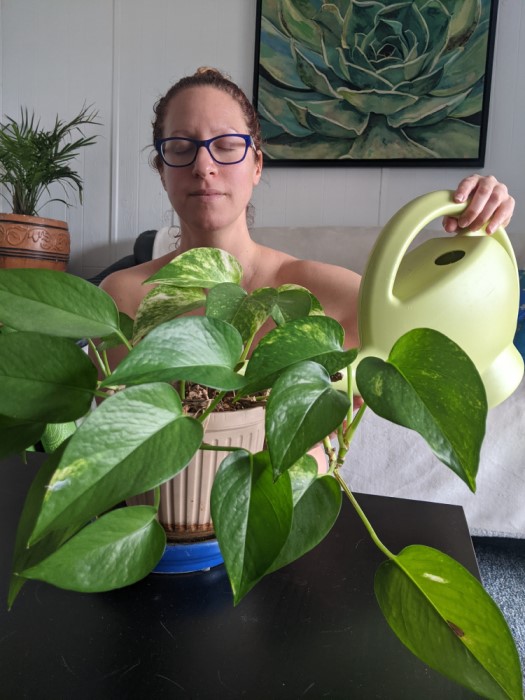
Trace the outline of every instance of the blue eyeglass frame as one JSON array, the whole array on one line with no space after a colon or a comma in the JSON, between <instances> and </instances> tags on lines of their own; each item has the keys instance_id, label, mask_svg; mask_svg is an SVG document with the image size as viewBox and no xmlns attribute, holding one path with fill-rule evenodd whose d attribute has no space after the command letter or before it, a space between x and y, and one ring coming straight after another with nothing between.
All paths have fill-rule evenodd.
<instances>
[{"instance_id":1,"label":"blue eyeglass frame","mask_svg":"<svg viewBox=\"0 0 525 700\"><path fill-rule=\"evenodd\" d=\"M229 134L223 134L204 140L182 137L168 137L155 140L155 147L164 164L169 167L178 168L187 167L193 164L197 157L200 148L205 147L213 161L220 165L231 165L240 163L245 159L249 148L253 147L255 153L256 149L251 134L227 133ZM210 144L219 139L230 136L243 137L246 147L243 157L236 161L223 162L216 159L210 149ZM190 162L184 165L174 165L167 162L163 154L163 144L172 141L180 141L191 142L196 148L194 157Z\"/></svg>"}]
</instances>

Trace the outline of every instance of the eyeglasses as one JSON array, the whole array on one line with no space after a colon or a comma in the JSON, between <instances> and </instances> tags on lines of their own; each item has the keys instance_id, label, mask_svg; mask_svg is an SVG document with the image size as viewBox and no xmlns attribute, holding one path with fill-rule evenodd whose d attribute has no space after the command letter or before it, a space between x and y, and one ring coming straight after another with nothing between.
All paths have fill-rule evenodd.
<instances>
[{"instance_id":1,"label":"eyeglasses","mask_svg":"<svg viewBox=\"0 0 525 700\"><path fill-rule=\"evenodd\" d=\"M243 161L250 146L256 151L251 135L241 134L224 134L205 140L177 137L171 137L156 140L155 147L163 161L168 167L185 167L191 165L196 159L199 148L205 147L212 158L217 163L223 165L235 164Z\"/></svg>"}]
</instances>

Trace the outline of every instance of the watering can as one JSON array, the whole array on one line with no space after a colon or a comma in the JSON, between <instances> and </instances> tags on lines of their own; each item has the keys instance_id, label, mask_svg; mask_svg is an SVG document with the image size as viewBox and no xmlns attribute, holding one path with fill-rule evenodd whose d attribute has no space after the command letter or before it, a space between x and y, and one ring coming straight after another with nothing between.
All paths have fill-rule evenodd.
<instances>
[{"instance_id":1,"label":"watering can","mask_svg":"<svg viewBox=\"0 0 525 700\"><path fill-rule=\"evenodd\" d=\"M520 383L524 370L523 359L513 343L518 318L520 289L518 269L512 246L504 229L500 227L490 236L483 230L433 238L409 250L409 246L424 227L438 217L460 214L468 205L455 203L451 191L436 191L419 197L407 204L394 215L380 233L370 255L361 283L358 307L358 318L361 347L354 368L363 357L371 355L385 359L400 336L414 328L431 328L441 332L459 345L470 357L476 366L484 384L489 407L493 407L509 396Z\"/></svg>"}]
</instances>

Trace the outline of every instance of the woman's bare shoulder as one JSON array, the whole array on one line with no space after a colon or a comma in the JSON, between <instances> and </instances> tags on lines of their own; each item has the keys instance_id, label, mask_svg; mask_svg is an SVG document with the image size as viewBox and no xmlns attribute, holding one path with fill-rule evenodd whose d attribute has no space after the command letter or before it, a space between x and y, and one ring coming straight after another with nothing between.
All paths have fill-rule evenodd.
<instances>
[{"instance_id":1,"label":"woman's bare shoulder","mask_svg":"<svg viewBox=\"0 0 525 700\"><path fill-rule=\"evenodd\" d=\"M357 321L357 305L360 281L360 275L344 267L317 261L296 259L288 261L281 267L279 284L291 283L303 286L315 295L323 307L326 314L336 319L343 327L345 331L345 347L354 347L358 346Z\"/></svg>"},{"instance_id":2,"label":"woman's bare shoulder","mask_svg":"<svg viewBox=\"0 0 525 700\"><path fill-rule=\"evenodd\" d=\"M105 278L100 285L116 302L118 309L135 318L136 311L142 299L152 287L144 283L149 277L170 261L174 256L173 252L156 259L112 273Z\"/></svg>"},{"instance_id":3,"label":"woman's bare shoulder","mask_svg":"<svg viewBox=\"0 0 525 700\"><path fill-rule=\"evenodd\" d=\"M307 260L292 258L283 260L280 270L280 277L285 278L294 283L310 288L309 284L317 287L333 289L339 286L354 288L358 287L360 282L360 275L350 269L332 264L313 260Z\"/></svg>"}]
</instances>

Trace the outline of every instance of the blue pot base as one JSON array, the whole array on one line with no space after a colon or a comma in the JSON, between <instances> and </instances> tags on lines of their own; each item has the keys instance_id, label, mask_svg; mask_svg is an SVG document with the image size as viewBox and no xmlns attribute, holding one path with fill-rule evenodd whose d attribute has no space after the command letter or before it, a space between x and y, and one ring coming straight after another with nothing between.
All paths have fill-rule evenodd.
<instances>
[{"instance_id":1,"label":"blue pot base","mask_svg":"<svg viewBox=\"0 0 525 700\"><path fill-rule=\"evenodd\" d=\"M164 573L168 574L187 573L207 570L224 562L218 543L216 539L185 543L167 544L163 555L161 559L153 570L153 573Z\"/></svg>"}]
</instances>

